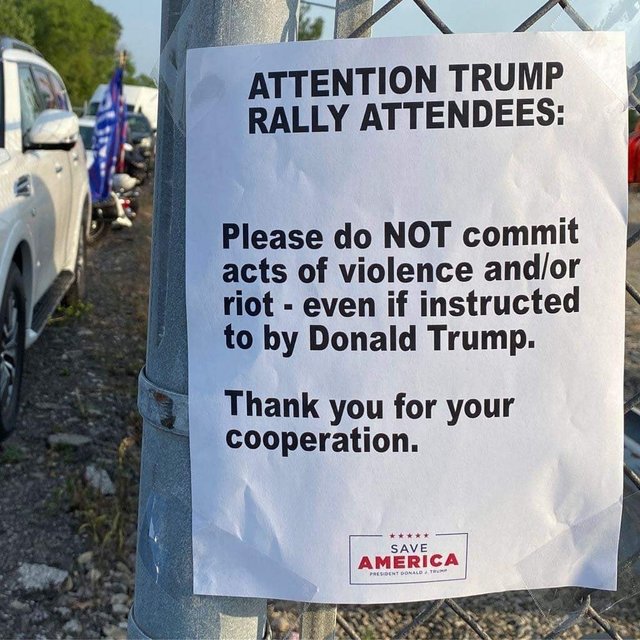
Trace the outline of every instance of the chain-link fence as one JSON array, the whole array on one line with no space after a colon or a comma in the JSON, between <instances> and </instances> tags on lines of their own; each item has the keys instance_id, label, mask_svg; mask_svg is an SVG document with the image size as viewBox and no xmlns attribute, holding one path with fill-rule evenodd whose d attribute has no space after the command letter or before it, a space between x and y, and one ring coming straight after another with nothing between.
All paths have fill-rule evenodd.
<instances>
[{"instance_id":1,"label":"chain-link fence","mask_svg":"<svg viewBox=\"0 0 640 640\"><path fill-rule=\"evenodd\" d=\"M480 638L485 640L511 638L613 638L617 640L640 637L640 544L638 540L640 528L640 478L632 466L625 463L625 500L620 551L618 592L614 593L580 589L561 589L533 592L519 592L460 599L445 599L401 606L395 605L337 608L330 605L304 605L301 612L283 603L271 603L267 637L330 638L335 632L340 637L356 640L371 640L379 638L432 638L438 640L446 638ZM372 0L336 0L334 37L368 37L373 28L400 5L414 4L436 30L444 34L454 33L445 19L426 0L390 0L375 8ZM606 17L597 24L591 25L578 6L581 0L549 0L538 7L519 24L514 25L514 31L520 32L543 26L559 12L580 30L605 29L640 15L640 3L636 0L618 0L609 2ZM633 409L640 404L640 373L627 376L625 411L627 421L637 419ZM640 62L629 68L629 104L640 112ZM634 305L640 305L640 290L628 281L627 291ZM640 229L629 228L628 250L640 241ZM640 459L640 447L629 453L629 459ZM630 357L628 344L626 361L635 367L635 357ZM464 1L449 4L463 10ZM630 313L640 315L640 307L636 306ZM633 340L631 347L640 346L639 338ZM638 197L638 223L640 223L640 197Z\"/></svg>"}]
</instances>

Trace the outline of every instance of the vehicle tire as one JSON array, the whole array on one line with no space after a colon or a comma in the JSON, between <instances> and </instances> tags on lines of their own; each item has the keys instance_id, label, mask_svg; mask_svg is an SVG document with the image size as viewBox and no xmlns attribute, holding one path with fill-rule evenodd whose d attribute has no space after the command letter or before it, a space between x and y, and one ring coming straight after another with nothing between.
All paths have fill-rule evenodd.
<instances>
[{"instance_id":1,"label":"vehicle tire","mask_svg":"<svg viewBox=\"0 0 640 640\"><path fill-rule=\"evenodd\" d=\"M88 246L93 246L105 235L108 229L107 221L103 219L92 219L87 227L85 235L85 241Z\"/></svg>"},{"instance_id":2,"label":"vehicle tire","mask_svg":"<svg viewBox=\"0 0 640 640\"><path fill-rule=\"evenodd\" d=\"M17 266L12 263L8 275L0 307L0 440L4 439L15 429L17 418L24 360L25 342L25 296L22 276Z\"/></svg>"},{"instance_id":3,"label":"vehicle tire","mask_svg":"<svg viewBox=\"0 0 640 640\"><path fill-rule=\"evenodd\" d=\"M86 235L84 222L79 233L78 247L74 272L74 281L65 295L62 304L65 306L71 306L76 305L85 299L87 286L86 281L87 251Z\"/></svg>"}]
</instances>

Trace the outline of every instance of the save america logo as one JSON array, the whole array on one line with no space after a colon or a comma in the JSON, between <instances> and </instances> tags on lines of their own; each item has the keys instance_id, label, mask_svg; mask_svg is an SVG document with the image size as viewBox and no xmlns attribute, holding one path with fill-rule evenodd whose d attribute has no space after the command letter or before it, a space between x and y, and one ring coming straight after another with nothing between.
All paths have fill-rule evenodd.
<instances>
[{"instance_id":1,"label":"save america logo","mask_svg":"<svg viewBox=\"0 0 640 640\"><path fill-rule=\"evenodd\" d=\"M465 580L467 575L468 533L432 533L422 531L402 531L381 535L349 535L350 577L350 584L403 584L460 580Z\"/></svg>"}]
</instances>

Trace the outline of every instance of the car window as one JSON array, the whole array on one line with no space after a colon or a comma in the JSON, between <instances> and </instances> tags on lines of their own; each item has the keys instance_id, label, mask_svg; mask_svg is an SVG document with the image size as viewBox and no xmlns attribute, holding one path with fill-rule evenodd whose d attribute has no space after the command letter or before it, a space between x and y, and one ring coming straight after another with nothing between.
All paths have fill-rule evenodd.
<instances>
[{"instance_id":1,"label":"car window","mask_svg":"<svg viewBox=\"0 0 640 640\"><path fill-rule=\"evenodd\" d=\"M90 126L80 125L80 135L83 141L85 149L90 150L93 148L94 127Z\"/></svg>"},{"instance_id":2,"label":"car window","mask_svg":"<svg viewBox=\"0 0 640 640\"><path fill-rule=\"evenodd\" d=\"M151 128L150 124L148 120L145 116L138 114L130 114L127 118L129 129L132 133L147 135L151 135Z\"/></svg>"},{"instance_id":3,"label":"car window","mask_svg":"<svg viewBox=\"0 0 640 640\"><path fill-rule=\"evenodd\" d=\"M21 127L23 136L30 130L37 116L43 109L37 89L29 66L19 65L19 72L20 99L21 121Z\"/></svg>"},{"instance_id":4,"label":"car window","mask_svg":"<svg viewBox=\"0 0 640 640\"><path fill-rule=\"evenodd\" d=\"M49 76L54 93L55 108L70 111L70 105L67 92L62 82L59 77L50 72Z\"/></svg>"},{"instance_id":5,"label":"car window","mask_svg":"<svg viewBox=\"0 0 640 640\"><path fill-rule=\"evenodd\" d=\"M49 80L49 76L44 69L33 67L33 74L36 81L37 87L40 93L42 101L46 109L50 109L59 108L56 103L56 100L54 92Z\"/></svg>"}]
</instances>

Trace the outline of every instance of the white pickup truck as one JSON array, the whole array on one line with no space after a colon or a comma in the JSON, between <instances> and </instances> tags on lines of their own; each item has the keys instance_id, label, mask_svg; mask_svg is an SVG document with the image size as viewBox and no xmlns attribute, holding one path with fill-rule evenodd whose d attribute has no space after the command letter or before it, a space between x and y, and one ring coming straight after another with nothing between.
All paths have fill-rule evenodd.
<instances>
[{"instance_id":1,"label":"white pickup truck","mask_svg":"<svg viewBox=\"0 0 640 640\"><path fill-rule=\"evenodd\" d=\"M54 68L32 47L11 38L0 37L0 205L0 440L7 437L16 425L25 349L40 335L50 315L63 299L74 303L85 294L85 230L91 216L91 203L84 149L78 134L78 121L72 111L64 84Z\"/></svg>"}]
</instances>

